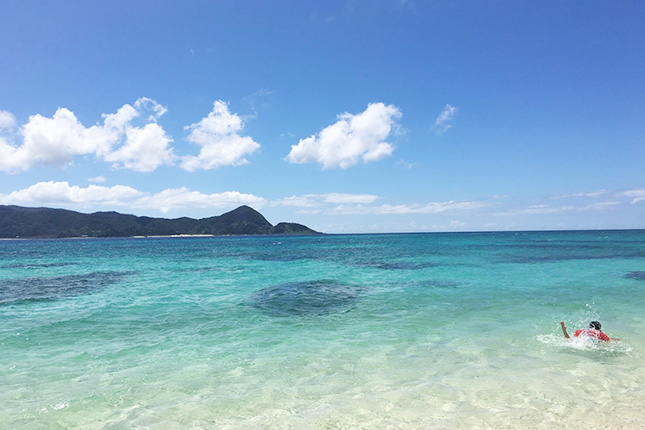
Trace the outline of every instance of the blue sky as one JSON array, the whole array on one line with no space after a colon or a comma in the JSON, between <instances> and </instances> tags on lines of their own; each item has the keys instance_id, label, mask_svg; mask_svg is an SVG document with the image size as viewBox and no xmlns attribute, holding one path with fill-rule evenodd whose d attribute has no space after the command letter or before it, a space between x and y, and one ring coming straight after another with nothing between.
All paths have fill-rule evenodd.
<instances>
[{"instance_id":1,"label":"blue sky","mask_svg":"<svg viewBox=\"0 0 645 430\"><path fill-rule=\"evenodd\" d=\"M276 1L26 1L0 3L0 204L58 207L87 212L111 210L138 215L199 218L221 214L245 203L261 211L271 223L293 220L328 233L572 229L645 228L645 4L641 1L422 1L418 0Z\"/></svg>"}]
</instances>

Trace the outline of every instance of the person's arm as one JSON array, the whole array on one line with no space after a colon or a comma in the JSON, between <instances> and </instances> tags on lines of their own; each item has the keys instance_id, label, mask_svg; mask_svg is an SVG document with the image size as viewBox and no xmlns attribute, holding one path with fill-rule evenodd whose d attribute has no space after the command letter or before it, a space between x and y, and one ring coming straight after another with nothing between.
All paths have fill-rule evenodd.
<instances>
[{"instance_id":1,"label":"person's arm","mask_svg":"<svg viewBox=\"0 0 645 430\"><path fill-rule=\"evenodd\" d=\"M567 331L567 329L564 322L562 320L560 323L564 337L568 339L570 339L570 337Z\"/></svg>"},{"instance_id":2,"label":"person's arm","mask_svg":"<svg viewBox=\"0 0 645 430\"><path fill-rule=\"evenodd\" d=\"M620 339L616 338L609 338L606 334L601 331L600 332L600 339L604 341L620 341Z\"/></svg>"}]
</instances>

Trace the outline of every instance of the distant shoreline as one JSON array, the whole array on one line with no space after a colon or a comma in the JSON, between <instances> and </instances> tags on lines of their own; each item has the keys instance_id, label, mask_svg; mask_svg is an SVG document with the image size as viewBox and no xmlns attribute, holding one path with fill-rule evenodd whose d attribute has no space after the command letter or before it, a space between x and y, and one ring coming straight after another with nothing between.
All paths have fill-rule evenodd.
<instances>
[{"instance_id":1,"label":"distant shoreline","mask_svg":"<svg viewBox=\"0 0 645 430\"><path fill-rule=\"evenodd\" d=\"M292 222L283 222L273 225L260 213L248 206L242 206L221 215L198 219L185 217L172 219L137 216L115 212L99 212L88 214L63 209L47 208L36 208L0 205L0 237L6 239L30 238L37 239L79 238L156 237L198 237L240 235L298 235L321 234L304 225Z\"/></svg>"},{"instance_id":2,"label":"distant shoreline","mask_svg":"<svg viewBox=\"0 0 645 430\"><path fill-rule=\"evenodd\" d=\"M55 237L16 237L12 238L0 237L0 242L4 241L55 240L90 240L111 239L151 239L166 238L170 239L177 238L215 238L238 237L307 237L334 236L358 236L381 235L461 235L481 234L483 235L494 234L526 234L549 233L561 234L582 232L587 233L620 232L645 232L645 229L639 228L633 229L617 229L563 230L519 230L497 231L457 231L401 232L368 232L346 233L322 233L318 232L312 233L290 234L188 234L162 235L144 235L122 236L83 236Z\"/></svg>"}]
</instances>

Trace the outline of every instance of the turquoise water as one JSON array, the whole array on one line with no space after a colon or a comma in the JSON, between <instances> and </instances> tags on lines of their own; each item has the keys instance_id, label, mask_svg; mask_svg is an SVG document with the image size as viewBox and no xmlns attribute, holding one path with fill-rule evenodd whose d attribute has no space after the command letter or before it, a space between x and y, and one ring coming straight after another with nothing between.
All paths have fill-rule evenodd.
<instances>
[{"instance_id":1,"label":"turquoise water","mask_svg":"<svg viewBox=\"0 0 645 430\"><path fill-rule=\"evenodd\" d=\"M640 428L645 420L645 340L641 334L645 320L645 231L613 232L565 232L192 238L174 238L0 241L0 423L6 429L228 429L251 428L308 429ZM622 340L602 345L583 345L563 339L558 321L565 321L571 332L594 319L603 322L603 331Z\"/></svg>"}]
</instances>

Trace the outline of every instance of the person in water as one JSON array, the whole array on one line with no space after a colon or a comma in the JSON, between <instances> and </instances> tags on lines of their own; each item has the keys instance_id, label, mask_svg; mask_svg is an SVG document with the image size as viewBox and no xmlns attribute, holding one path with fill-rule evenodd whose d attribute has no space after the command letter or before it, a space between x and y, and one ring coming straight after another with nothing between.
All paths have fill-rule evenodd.
<instances>
[{"instance_id":1,"label":"person in water","mask_svg":"<svg viewBox=\"0 0 645 430\"><path fill-rule=\"evenodd\" d=\"M578 337L582 336L587 337L598 340L607 341L612 340L606 334L601 331L601 326L600 322L596 321L592 321L587 329L579 329L574 333L574 337ZM563 334L565 338L570 339L567 329L564 322L560 322Z\"/></svg>"}]
</instances>

